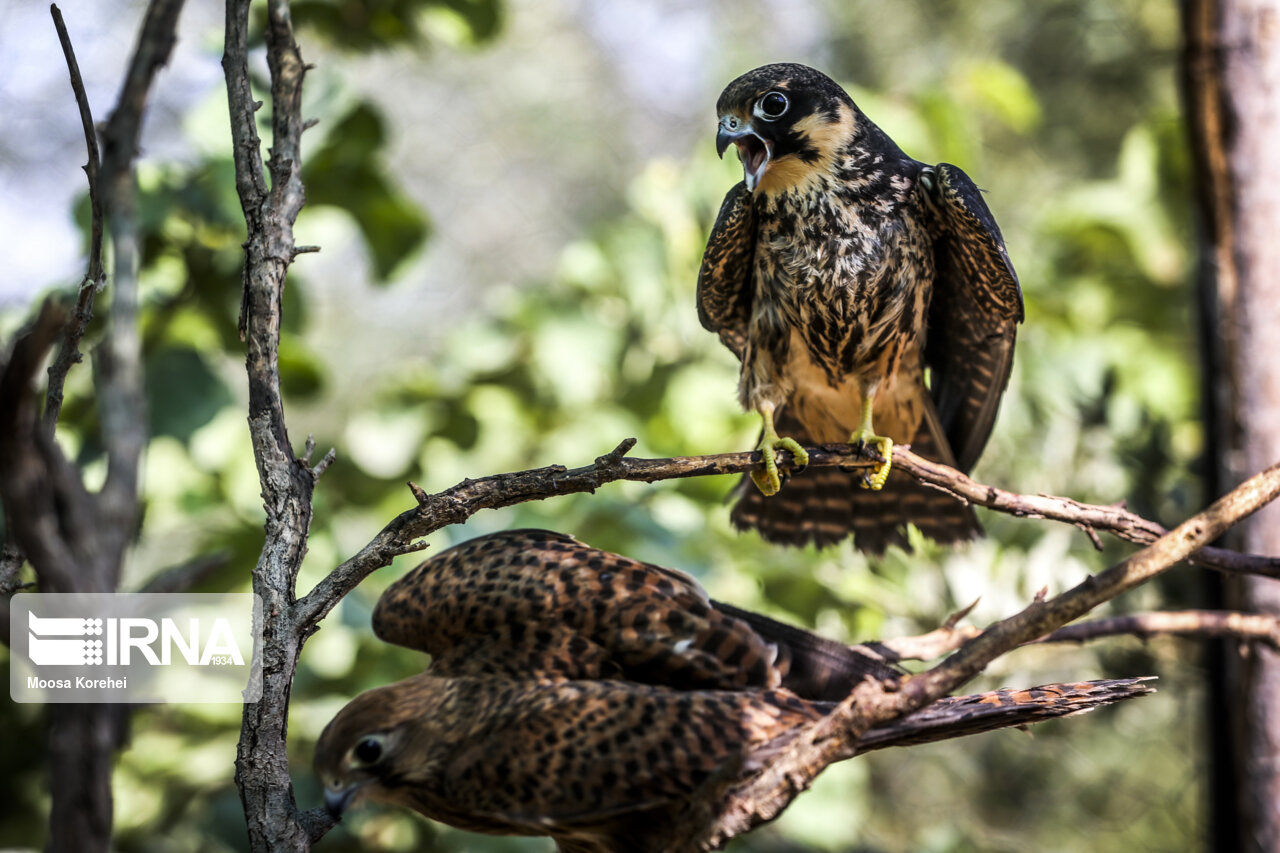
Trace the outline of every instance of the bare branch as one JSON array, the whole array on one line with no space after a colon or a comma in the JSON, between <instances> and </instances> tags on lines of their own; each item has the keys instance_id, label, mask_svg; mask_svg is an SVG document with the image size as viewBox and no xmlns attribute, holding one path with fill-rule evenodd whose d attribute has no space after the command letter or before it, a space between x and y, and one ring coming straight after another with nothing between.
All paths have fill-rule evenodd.
<instances>
[{"instance_id":1,"label":"bare branch","mask_svg":"<svg viewBox=\"0 0 1280 853\"><path fill-rule=\"evenodd\" d=\"M136 281L137 238L132 169L146 98L156 70L165 62L172 47L181 0L151 0L117 105L104 133L102 160L98 162L92 120L64 22L56 6L51 10L67 60L89 150L88 174L94 218L89 280L82 286L75 317L68 324L65 309L46 301L32 329L18 339L0 385L0 490L17 542L29 557L43 591L115 591L126 546L134 534L139 512L137 499L139 458L146 440ZM111 763L123 732L128 709L109 705L55 705L49 709L48 774L51 784L49 851L106 851L111 844ZM54 436L66 373L79 358L78 349L101 272L103 223L110 228L116 264L116 284L107 336L97 352L95 381L108 463L107 481L97 495L87 493L79 473L58 448ZM31 382L58 334L63 335L63 348L51 369L45 417L41 422Z\"/></svg>"},{"instance_id":2,"label":"bare branch","mask_svg":"<svg viewBox=\"0 0 1280 853\"><path fill-rule=\"evenodd\" d=\"M146 582L137 592L143 593L177 593L186 592L208 579L218 571L229 564L233 555L230 550L223 550L210 554L198 556L184 563L162 570Z\"/></svg>"},{"instance_id":3,"label":"bare branch","mask_svg":"<svg viewBox=\"0 0 1280 853\"><path fill-rule=\"evenodd\" d=\"M92 316L95 294L106 284L103 260L104 209L98 185L100 158L94 121L70 38L58 6L52 5L51 12L69 71L71 85L80 114L88 155L85 168L90 204L90 239L88 269L80 288L75 310L65 328L63 338L57 354L48 371L49 380L42 426L46 435L53 436L62 406L65 379L72 366L82 360L79 343Z\"/></svg>"},{"instance_id":4,"label":"bare branch","mask_svg":"<svg viewBox=\"0 0 1280 853\"><path fill-rule=\"evenodd\" d=\"M901 684L865 681L836 710L813 725L790 745L788 752L743 780L721 778L708 782L703 795L692 801L686 817L670 827L671 850L715 850L729 839L775 817L830 763L857 755L863 733L937 701L981 672L991 661L1013 649L1064 626L1100 604L1159 575L1280 494L1280 464L1252 478L1160 539L1113 567L1053 598L1036 601L1019 613L992 625L946 660L926 672L905 678Z\"/></svg>"},{"instance_id":5,"label":"bare branch","mask_svg":"<svg viewBox=\"0 0 1280 853\"><path fill-rule=\"evenodd\" d=\"M980 634L980 629L971 625L945 625L933 631L920 635L883 640L862 644L866 648L887 662L896 663L907 660L922 661L935 660L953 651Z\"/></svg>"},{"instance_id":6,"label":"bare branch","mask_svg":"<svg viewBox=\"0 0 1280 853\"><path fill-rule=\"evenodd\" d=\"M1213 637L1229 637L1243 641L1258 641L1280 649L1280 618L1271 615L1227 611L1187 610L1146 612L1104 618L1071 624L1027 644L1081 642L1116 636L1133 636L1141 638L1163 635L1204 638ZM891 663L912 660L935 660L957 649L982 632L973 625L960 626L948 619L948 624L925 634L870 642L857 646Z\"/></svg>"},{"instance_id":7,"label":"bare branch","mask_svg":"<svg viewBox=\"0 0 1280 853\"><path fill-rule=\"evenodd\" d=\"M246 342L250 432L264 500L267 528L262 551L253 573L253 586L264 602L263 694L261 701L245 705L236 761L236 780L244 807L251 850L306 850L324 826L298 810L292 794L286 744L289 697L298 655L310 629L292 617L296 579L306 550L315 480L327 462L323 459L314 471L294 455L288 436L280 388L278 347L285 276L296 253L292 227L305 198L300 177L301 98L305 66L294 41L287 0L269 0L266 37L271 83L273 135L269 190L264 175L248 67L249 0L227 0L224 69L227 84L238 191L247 226L240 333Z\"/></svg>"},{"instance_id":8,"label":"bare branch","mask_svg":"<svg viewBox=\"0 0 1280 853\"><path fill-rule=\"evenodd\" d=\"M1077 623L1061 628L1035 642L1041 643L1060 642L1083 642L1104 637L1128 635L1144 638L1160 635L1169 635L1189 637L1228 637L1244 641L1257 641L1280 650L1280 617L1271 614L1224 611L1189 610L1136 613Z\"/></svg>"},{"instance_id":9,"label":"bare branch","mask_svg":"<svg viewBox=\"0 0 1280 853\"><path fill-rule=\"evenodd\" d=\"M368 545L339 566L298 603L298 614L306 623L315 624L342 597L370 573L390 563L408 543L451 524L461 523L478 511L579 492L592 492L606 484L621 480L648 482L689 477L742 473L760 467L762 457L758 451L659 459L623 458L636 442L629 438L590 465L570 470L558 465L464 481L440 493L430 496L411 484L418 507L404 512L388 524ZM1133 542L1162 527L1122 509L1084 504L1064 498L1021 495L976 483L954 469L924 460L901 445L895 448L895 465L918 479L995 510L1019 516L1040 517L1106 530ZM1244 555L1221 549L1203 549L1197 553L1196 562L1228 570L1280 576L1280 559ZM808 447L810 467L865 467L873 464L850 444ZM795 467L791 454L777 454L780 471Z\"/></svg>"},{"instance_id":10,"label":"bare branch","mask_svg":"<svg viewBox=\"0 0 1280 853\"><path fill-rule=\"evenodd\" d=\"M757 451L706 456L659 459L634 459L623 456L635 445L635 438L622 441L614 450L597 458L593 464L569 470L560 465L466 480L440 493L430 496L411 484L418 506L399 515L356 555L342 563L297 604L297 614L304 624L315 624L348 592L373 571L390 563L407 545L443 527L462 522L480 510L497 508L574 493L593 492L602 485L621 480L649 482L671 479L745 472L760 467L762 455ZM859 467L873 464L848 444L810 448L809 465ZM779 454L779 468L785 471L793 466L789 454Z\"/></svg>"},{"instance_id":11,"label":"bare branch","mask_svg":"<svg viewBox=\"0 0 1280 853\"><path fill-rule=\"evenodd\" d=\"M330 448L318 463L310 469L313 480L318 480L336 459L337 453L335 448Z\"/></svg>"},{"instance_id":12,"label":"bare branch","mask_svg":"<svg viewBox=\"0 0 1280 853\"><path fill-rule=\"evenodd\" d=\"M1071 524L1084 530L1105 531L1136 544L1148 545L1168 532L1163 526L1132 513L1119 506L1102 506L1083 504L1072 499L1045 495L1021 495L976 482L955 469L923 458L905 448L894 447L894 467L933 487L951 494L960 500L1019 517L1042 518ZM1195 564L1222 571L1280 578L1280 558L1245 554L1213 547L1204 547L1188 558Z\"/></svg>"},{"instance_id":13,"label":"bare branch","mask_svg":"<svg viewBox=\"0 0 1280 853\"><path fill-rule=\"evenodd\" d=\"M927 702L946 694L976 675L992 660L1019 645L1041 637L1073 621L1099 605L1157 576L1220 536L1233 525L1280 495L1280 464L1251 478L1201 512L1122 562L1051 599L1035 602L1021 612L990 627L937 667L908 681L903 690L903 703Z\"/></svg>"}]
</instances>

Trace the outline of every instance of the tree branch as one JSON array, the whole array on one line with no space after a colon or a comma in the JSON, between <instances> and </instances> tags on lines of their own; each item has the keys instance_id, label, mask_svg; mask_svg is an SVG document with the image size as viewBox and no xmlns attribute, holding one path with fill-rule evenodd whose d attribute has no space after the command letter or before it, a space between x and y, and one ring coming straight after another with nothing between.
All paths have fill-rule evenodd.
<instances>
[{"instance_id":1,"label":"tree branch","mask_svg":"<svg viewBox=\"0 0 1280 853\"><path fill-rule=\"evenodd\" d=\"M1036 643L1069 642L1083 642L1103 637L1130 635L1142 638L1163 635L1206 638L1211 637L1226 637L1243 641L1261 642L1275 649L1280 649L1280 619L1273 614L1202 610L1185 610L1136 613L1077 623L1063 627L1040 639Z\"/></svg>"},{"instance_id":2,"label":"tree branch","mask_svg":"<svg viewBox=\"0 0 1280 853\"><path fill-rule=\"evenodd\" d=\"M218 571L228 565L233 555L229 549L199 556L188 561L163 570L152 577L137 591L141 593L180 593L187 592L208 579Z\"/></svg>"},{"instance_id":3,"label":"tree branch","mask_svg":"<svg viewBox=\"0 0 1280 853\"><path fill-rule=\"evenodd\" d=\"M636 441L627 438L615 450L598 458L593 464L573 469L555 466L465 480L439 494L429 495L414 487L418 507L398 515L364 548L336 568L297 604L298 618L308 625L314 625L346 594L371 573L412 547L414 541L450 524L460 523L479 511L572 493L591 492L604 485L621 480L648 482L689 477L743 473L760 467L762 457L758 451L687 457L645 459L625 457ZM1045 518L1088 528L1106 530L1130 541L1152 540L1161 526L1120 508L1084 504L1065 498L1021 495L975 482L954 469L921 458L902 445L894 448L894 465L924 483L949 492L966 501L1016 516ZM1280 560L1206 547L1196 553L1195 562L1221 570L1280 577ZM867 467L874 464L851 445L824 445L809 448L809 467ZM780 471L795 467L790 454L778 454Z\"/></svg>"},{"instance_id":4,"label":"tree branch","mask_svg":"<svg viewBox=\"0 0 1280 853\"><path fill-rule=\"evenodd\" d=\"M691 803L687 814L669 829L667 848L674 850L702 851L717 849L729 839L775 817L830 763L857 755L862 735L872 728L933 703L970 680L1000 655L1064 626L1100 604L1154 578L1280 495L1280 464L1253 477L1197 515L1122 562L1051 599L1039 598L1020 612L989 627L942 663L899 684L864 681L834 712L814 724L791 744L786 754L744 779L714 779Z\"/></svg>"},{"instance_id":5,"label":"tree branch","mask_svg":"<svg viewBox=\"0 0 1280 853\"><path fill-rule=\"evenodd\" d=\"M65 309L54 300L46 300L31 326L16 338L0 382L0 495L7 512L7 532L29 558L45 590L65 592L76 590L76 567L83 553L77 547L82 524L92 527L96 518L85 510L89 499L78 479L73 484L55 473L60 470L58 447L40 433L36 397L32 384L40 366L66 322Z\"/></svg>"},{"instance_id":6,"label":"tree branch","mask_svg":"<svg viewBox=\"0 0 1280 853\"><path fill-rule=\"evenodd\" d=\"M52 5L51 12L68 68L72 90L79 109L88 155L85 167L90 205L90 237L88 270L80 287L75 310L65 327L62 341L54 361L47 370L49 378L42 427L46 435L53 436L62 406L65 379L72 366L82 360L79 343L92 316L95 295L105 285L106 279L103 263L104 210L99 185L100 156L94 121L72 44L61 13L57 6Z\"/></svg>"},{"instance_id":7,"label":"tree branch","mask_svg":"<svg viewBox=\"0 0 1280 853\"><path fill-rule=\"evenodd\" d=\"M1069 498L1040 495L1021 495L977 482L953 468L920 457L906 448L894 447L894 468L903 471L925 484L950 494L962 501L1019 517L1048 519L1072 525L1087 531L1105 531L1127 541L1142 545L1150 544L1168 532L1166 528L1117 506L1103 506L1084 504ZM1203 547L1188 558L1193 563L1221 571L1280 578L1280 558L1258 556L1212 547Z\"/></svg>"},{"instance_id":8,"label":"tree branch","mask_svg":"<svg viewBox=\"0 0 1280 853\"><path fill-rule=\"evenodd\" d=\"M1071 624L1027 644L1082 642L1113 636L1133 636L1141 638L1163 635L1203 638L1226 637L1246 642L1261 642L1280 649L1280 619L1272 615L1210 610L1144 612L1104 618ZM925 634L876 641L857 645L890 663L933 660L958 649L982 631L973 625L957 625L949 620L948 624Z\"/></svg>"},{"instance_id":9,"label":"tree branch","mask_svg":"<svg viewBox=\"0 0 1280 853\"><path fill-rule=\"evenodd\" d=\"M47 300L31 329L17 340L0 384L0 491L14 539L29 558L44 592L111 592L117 588L126 547L134 535L139 513L137 496L139 460L146 440L136 281L137 238L132 169L146 98L157 69L165 62L172 46L181 0L151 0L116 108L104 133L103 159L99 164L92 119L65 24L57 7L50 7L68 65L89 152L88 175L93 216L89 270L70 323L63 308ZM48 767L51 795L48 851L104 851L109 849L112 823L111 765L126 726L127 710L123 706L67 704L49 708ZM108 464L106 483L96 495L88 494L79 473L59 449L54 436L67 371L80 358L78 348L102 274L102 231L104 223L110 228L114 250L116 281L107 336L95 354L95 381ZM50 370L44 418L40 417L32 382L50 347L60 334L64 345Z\"/></svg>"},{"instance_id":10,"label":"tree branch","mask_svg":"<svg viewBox=\"0 0 1280 853\"><path fill-rule=\"evenodd\" d=\"M266 28L267 58L271 76L273 130L270 191L266 187L254 115L259 105L252 98L248 66L249 0L226 0L225 67L238 191L247 226L240 330L246 342L250 433L266 511L265 541L253 574L253 589L264 601L262 700L245 706L236 761L236 781L245 811L250 846L253 851L307 850L316 827L298 811L292 795L286 745L289 697L298 656L307 635L293 617L296 578L306 552L315 476L295 455L289 441L280 389L278 350L285 276L295 254L292 227L304 200L300 174L301 97L305 67L293 36L287 1L269 1Z\"/></svg>"},{"instance_id":11,"label":"tree branch","mask_svg":"<svg viewBox=\"0 0 1280 853\"><path fill-rule=\"evenodd\" d=\"M916 703L932 701L971 679L993 660L1016 646L1041 637L1073 621L1099 605L1157 576L1218 537L1240 520L1280 496L1280 464L1251 478L1201 512L1118 564L1051 599L1035 601L1023 611L991 626L939 666L908 681L902 692L901 704L919 707Z\"/></svg>"}]
</instances>

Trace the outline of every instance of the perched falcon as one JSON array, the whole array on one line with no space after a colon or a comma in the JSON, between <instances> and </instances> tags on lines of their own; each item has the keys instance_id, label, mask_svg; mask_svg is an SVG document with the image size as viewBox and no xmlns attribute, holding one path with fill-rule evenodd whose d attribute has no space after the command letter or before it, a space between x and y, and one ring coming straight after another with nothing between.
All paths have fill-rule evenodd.
<instances>
[{"instance_id":1,"label":"perched falcon","mask_svg":"<svg viewBox=\"0 0 1280 853\"><path fill-rule=\"evenodd\" d=\"M741 359L740 403L762 416L765 470L751 473L758 491L743 481L732 517L738 528L756 528L768 540L797 545L834 543L852 532L857 546L872 553L905 542L908 521L938 541L955 543L981 531L971 508L890 471L893 442L910 443L916 452L968 472L987 442L1011 368L1017 324L1024 318L1021 291L998 228L980 192L964 172L949 163L930 166L910 158L826 75L800 64L775 64L753 70L731 82L717 101L719 153L736 144L746 178L728 192L710 237L698 279L699 319ZM797 474L781 491L775 450L788 449L802 466L807 460L802 443L859 443L883 460L869 475L829 468Z\"/></svg>"},{"instance_id":2,"label":"perched falcon","mask_svg":"<svg viewBox=\"0 0 1280 853\"><path fill-rule=\"evenodd\" d=\"M421 675L363 693L341 710L318 740L315 763L330 811L337 815L362 798L398 804L462 829L493 834L552 836L563 851L598 853L671 849L662 834L710 778L745 778L769 762L808 725L823 718L859 679L903 677L871 656L786 625L710 601L689 576L590 548L568 536L542 531L513 531L475 539L433 557L387 589L374 612L375 630L381 638L431 653L431 666ZM862 751L950 738L1077 713L1151 691L1140 678L986 693L946 699L868 732L859 744Z\"/></svg>"}]
</instances>

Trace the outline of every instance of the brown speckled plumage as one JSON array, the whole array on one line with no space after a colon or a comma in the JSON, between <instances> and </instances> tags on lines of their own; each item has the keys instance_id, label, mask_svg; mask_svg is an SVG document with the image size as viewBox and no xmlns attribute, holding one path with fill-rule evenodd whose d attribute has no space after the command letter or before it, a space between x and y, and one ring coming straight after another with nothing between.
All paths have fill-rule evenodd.
<instances>
[{"instance_id":1,"label":"brown speckled plumage","mask_svg":"<svg viewBox=\"0 0 1280 853\"><path fill-rule=\"evenodd\" d=\"M440 675L494 675L513 678L617 679L689 689L787 688L809 699L840 699L863 677L894 678L899 672L864 652L711 599L694 579L683 573L596 549L566 535L542 530L516 530L480 537L455 547L421 564L386 590L372 615L374 631L383 640L432 654L431 672Z\"/></svg>"},{"instance_id":2,"label":"brown speckled plumage","mask_svg":"<svg viewBox=\"0 0 1280 853\"><path fill-rule=\"evenodd\" d=\"M577 853L636 853L660 849L657 839L709 779L736 779L765 764L834 707L832 700L804 698L785 686L801 661L818 671L839 670L850 650L797 629L709 600L688 576L592 549L567 536L539 531L515 531L483 537L434 556L388 589L374 614L379 636L434 655L426 673L357 696L327 725L316 747L315 766L335 814L363 798L398 804L459 828L493 834L552 836L562 851ZM1081 712L1150 691L1140 678L1004 691L947 699L867 733L862 751L949 738ZM790 672L768 663L770 644L791 654ZM839 698L823 683L817 693ZM878 677L899 677L884 667Z\"/></svg>"},{"instance_id":3,"label":"brown speckled plumage","mask_svg":"<svg viewBox=\"0 0 1280 853\"><path fill-rule=\"evenodd\" d=\"M1022 318L1021 292L997 227L978 190L960 169L946 164L931 167L907 157L830 78L804 66L784 64L761 67L731 82L717 102L724 147L728 138L769 150L766 167L729 191L709 240L698 283L699 318L742 360L740 401L748 412L776 408L778 435L818 444L847 442L860 424L863 394L874 396L875 431L932 458L969 471L985 446L1009 373L1017 324ZM981 532L971 508L893 472L881 492L856 489L860 473L825 470L796 474L776 497L764 497L744 479L732 518L739 527L758 529L766 539L791 544L830 544L854 532L857 547L878 553L890 544L905 545L907 521L944 543L967 539ZM772 93L784 93L789 105L780 117L762 119L762 103ZM930 388L925 385L925 367L932 369Z\"/></svg>"}]
</instances>

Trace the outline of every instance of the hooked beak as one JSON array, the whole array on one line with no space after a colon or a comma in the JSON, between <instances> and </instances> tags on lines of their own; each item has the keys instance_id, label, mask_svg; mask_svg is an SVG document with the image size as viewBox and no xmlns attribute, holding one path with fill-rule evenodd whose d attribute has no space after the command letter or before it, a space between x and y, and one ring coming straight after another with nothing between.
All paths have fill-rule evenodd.
<instances>
[{"instance_id":1,"label":"hooked beak","mask_svg":"<svg viewBox=\"0 0 1280 853\"><path fill-rule=\"evenodd\" d=\"M744 123L732 116L726 116L721 119L716 138L717 153L722 157L730 143L735 144L744 169L744 177L748 191L753 191L759 183L771 160L771 143L756 133L749 123Z\"/></svg>"},{"instance_id":2,"label":"hooked beak","mask_svg":"<svg viewBox=\"0 0 1280 853\"><path fill-rule=\"evenodd\" d=\"M344 811L351 803L359 788L359 784L352 784L345 788L339 789L334 789L326 786L324 794L325 805L330 815L336 819L340 820Z\"/></svg>"}]
</instances>

